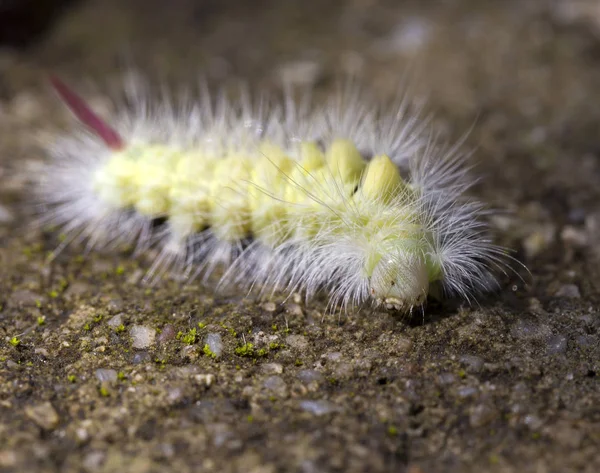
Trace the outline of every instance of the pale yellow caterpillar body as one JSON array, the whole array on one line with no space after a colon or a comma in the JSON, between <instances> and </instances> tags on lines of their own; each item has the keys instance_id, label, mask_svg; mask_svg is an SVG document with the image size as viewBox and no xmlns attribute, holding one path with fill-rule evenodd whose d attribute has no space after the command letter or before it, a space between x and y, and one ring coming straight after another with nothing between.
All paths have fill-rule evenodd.
<instances>
[{"instance_id":1,"label":"pale yellow caterpillar body","mask_svg":"<svg viewBox=\"0 0 600 473\"><path fill-rule=\"evenodd\" d=\"M327 292L331 305L345 309L369 302L406 312L423 305L434 286L469 300L494 285L493 269L503 265L505 251L491 242L482 216L484 207L464 195L472 183L459 147L439 148L432 140L426 124L404 99L384 107L353 86L320 103L304 102L298 106L289 93L280 100L253 100L245 93L234 101L222 95L216 101L207 92L178 106L167 100L153 105L151 99L137 100L133 108L110 120L102 121L69 89L57 80L54 85L72 110L88 126L62 136L49 146L50 160L36 189L45 222L62 227L67 242L84 238L93 249L115 243L134 243L142 249L156 245L161 252L149 272L151 278L168 268L190 277L201 275L207 280L218 268L221 284L257 290L264 295L276 292L303 293L309 298L322 291Z\"/></svg>"}]
</instances>

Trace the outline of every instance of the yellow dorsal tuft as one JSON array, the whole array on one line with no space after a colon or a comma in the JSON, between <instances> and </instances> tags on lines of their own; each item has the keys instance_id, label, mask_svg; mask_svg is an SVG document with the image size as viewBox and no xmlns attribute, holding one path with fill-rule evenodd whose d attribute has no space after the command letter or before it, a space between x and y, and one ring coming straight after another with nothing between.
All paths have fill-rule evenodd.
<instances>
[{"instance_id":1,"label":"yellow dorsal tuft","mask_svg":"<svg viewBox=\"0 0 600 473\"><path fill-rule=\"evenodd\" d=\"M360 176L366 164L366 163L356 147L351 141L341 139L337 139L332 143L327 151L327 163L332 173L335 178L341 178L343 183L349 183L357 180Z\"/></svg>"},{"instance_id":2,"label":"yellow dorsal tuft","mask_svg":"<svg viewBox=\"0 0 600 473\"><path fill-rule=\"evenodd\" d=\"M401 176L397 167L390 159L387 155L381 155L373 158L369 163L364 174L361 187L361 192L363 196L369 199L383 199L384 202L388 202L395 197L402 187L403 181Z\"/></svg>"}]
</instances>

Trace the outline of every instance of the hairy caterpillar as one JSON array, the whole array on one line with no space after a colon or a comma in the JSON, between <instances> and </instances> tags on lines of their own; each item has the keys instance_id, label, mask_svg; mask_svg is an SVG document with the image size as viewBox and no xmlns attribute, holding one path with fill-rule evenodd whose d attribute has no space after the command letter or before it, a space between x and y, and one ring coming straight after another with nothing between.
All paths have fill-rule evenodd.
<instances>
[{"instance_id":1,"label":"hairy caterpillar","mask_svg":"<svg viewBox=\"0 0 600 473\"><path fill-rule=\"evenodd\" d=\"M324 289L329 295L330 304L345 309L368 301L405 312L423 304L435 287L468 300L495 284L492 269L503 266L505 251L491 242L482 218L484 206L464 197L472 183L458 147L438 148L426 131L426 123L412 114L405 99L385 108L368 99L354 86L319 104L308 102L297 105L289 93L277 102L261 99L254 101L245 93L235 102L222 95L216 100L206 92L177 106L168 100L156 104L136 96L133 107L109 122L98 117L88 105L59 79L51 79L57 93L85 126L59 138L49 145L50 160L36 189L43 212L42 221L62 228L66 238L63 244L82 239L92 248L127 242L143 249L156 245L161 251L149 272L150 278L170 267L191 278L200 274L207 278L219 267L224 271L219 283L264 291L302 292L309 298Z\"/></svg>"}]
</instances>

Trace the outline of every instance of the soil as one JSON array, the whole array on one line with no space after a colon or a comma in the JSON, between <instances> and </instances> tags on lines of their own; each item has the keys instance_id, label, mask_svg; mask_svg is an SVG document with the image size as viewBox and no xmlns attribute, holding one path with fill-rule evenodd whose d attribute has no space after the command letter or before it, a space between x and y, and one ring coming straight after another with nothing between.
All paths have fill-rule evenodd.
<instances>
[{"instance_id":1,"label":"soil","mask_svg":"<svg viewBox=\"0 0 600 473\"><path fill-rule=\"evenodd\" d=\"M600 263L600 134L600 12L594 0L502 1L283 0L237 1L92 0L73 3L39 38L18 49L0 48L0 471L55 472L326 472L600 472ZM81 244L69 247L50 263L47 256L60 244L60 234L33 227L26 186L46 157L41 143L72 122L67 111L47 87L47 72L58 72L100 108L111 105L90 84L114 87L130 66L168 83L188 84L201 74L210 82L228 84L243 78L253 87L278 88L283 76L327 93L343 75L354 74L384 98L394 96L403 80L411 84L414 95L425 95L441 138L463 139L480 179L472 193L501 211L490 218L497 242L515 250L515 272L502 279L502 289L471 305L458 301L428 305L425 313L408 318L368 309L341 316L324 312L325 302L278 298L260 303L241 294L217 295L209 287L166 279L151 287L142 282L151 255L134 257L126 250L89 254Z\"/></svg>"}]
</instances>

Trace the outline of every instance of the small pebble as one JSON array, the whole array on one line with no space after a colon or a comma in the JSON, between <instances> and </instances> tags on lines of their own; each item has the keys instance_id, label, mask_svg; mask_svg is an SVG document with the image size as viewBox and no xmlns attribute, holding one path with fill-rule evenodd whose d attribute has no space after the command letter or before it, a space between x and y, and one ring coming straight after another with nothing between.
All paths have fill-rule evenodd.
<instances>
[{"instance_id":1,"label":"small pebble","mask_svg":"<svg viewBox=\"0 0 600 473\"><path fill-rule=\"evenodd\" d=\"M320 416L339 411L339 407L333 403L329 401L323 400L306 400L300 402L300 408L305 411L309 412L315 415Z\"/></svg>"},{"instance_id":2,"label":"small pebble","mask_svg":"<svg viewBox=\"0 0 600 473\"><path fill-rule=\"evenodd\" d=\"M376 47L376 51L383 54L414 54L424 47L431 39L433 28L431 24L427 19L416 16L409 16L403 21L396 25L389 36L380 42Z\"/></svg>"},{"instance_id":3,"label":"small pebble","mask_svg":"<svg viewBox=\"0 0 600 473\"><path fill-rule=\"evenodd\" d=\"M411 339L407 337L403 336L400 336L396 341L395 347L397 351L402 353L410 351L412 349L413 343Z\"/></svg>"},{"instance_id":4,"label":"small pebble","mask_svg":"<svg viewBox=\"0 0 600 473\"><path fill-rule=\"evenodd\" d=\"M117 373L114 369L97 369L95 373L96 377L101 383L105 382L112 383L117 381L118 374Z\"/></svg>"},{"instance_id":5,"label":"small pebble","mask_svg":"<svg viewBox=\"0 0 600 473\"><path fill-rule=\"evenodd\" d=\"M198 374L193 376L193 378L198 385L209 387L215 382L215 375L211 374Z\"/></svg>"},{"instance_id":6,"label":"small pebble","mask_svg":"<svg viewBox=\"0 0 600 473\"><path fill-rule=\"evenodd\" d=\"M273 302L268 302L264 304L263 305L263 309L268 312L275 312L277 308L276 304Z\"/></svg>"},{"instance_id":7,"label":"small pebble","mask_svg":"<svg viewBox=\"0 0 600 473\"><path fill-rule=\"evenodd\" d=\"M184 393L181 387L173 387L175 388L171 388L167 391L167 395L166 398L169 404L174 404L180 401L183 397Z\"/></svg>"},{"instance_id":8,"label":"small pebble","mask_svg":"<svg viewBox=\"0 0 600 473\"><path fill-rule=\"evenodd\" d=\"M460 357L459 361L466 366L468 371L471 372L476 373L481 371L484 365L484 360L478 356L472 355L464 355Z\"/></svg>"},{"instance_id":9,"label":"small pebble","mask_svg":"<svg viewBox=\"0 0 600 473\"><path fill-rule=\"evenodd\" d=\"M199 357L199 351L197 346L195 345L185 345L181 350L181 356L187 359L187 361L193 362L194 361Z\"/></svg>"},{"instance_id":10,"label":"small pebble","mask_svg":"<svg viewBox=\"0 0 600 473\"><path fill-rule=\"evenodd\" d=\"M169 341L174 339L176 336L176 332L174 326L170 324L166 324L162 329L161 333L158 335L157 339L157 343L159 344L163 344Z\"/></svg>"},{"instance_id":11,"label":"small pebble","mask_svg":"<svg viewBox=\"0 0 600 473\"><path fill-rule=\"evenodd\" d=\"M107 308L110 313L115 314L118 312L122 311L124 305L122 299L118 297L111 299L107 304Z\"/></svg>"},{"instance_id":12,"label":"small pebble","mask_svg":"<svg viewBox=\"0 0 600 473\"><path fill-rule=\"evenodd\" d=\"M539 229L530 234L523 240L523 244L527 258L532 259L547 249L555 240L556 228L552 223L547 225L541 225Z\"/></svg>"},{"instance_id":13,"label":"small pebble","mask_svg":"<svg viewBox=\"0 0 600 473\"><path fill-rule=\"evenodd\" d=\"M80 443L84 443L88 441L90 437L89 433L85 428L81 427L75 430L75 436L76 440Z\"/></svg>"},{"instance_id":14,"label":"small pebble","mask_svg":"<svg viewBox=\"0 0 600 473\"><path fill-rule=\"evenodd\" d=\"M130 332L129 332L132 338L132 344L133 348L140 349L147 348L154 344L156 336L156 331L152 328L146 326L140 325L135 325L131 327Z\"/></svg>"},{"instance_id":15,"label":"small pebble","mask_svg":"<svg viewBox=\"0 0 600 473\"><path fill-rule=\"evenodd\" d=\"M286 306L287 312L294 316L301 317L304 315L302 308L299 304L291 303Z\"/></svg>"},{"instance_id":16,"label":"small pebble","mask_svg":"<svg viewBox=\"0 0 600 473\"><path fill-rule=\"evenodd\" d=\"M324 376L319 372L315 370L308 369L302 370L298 372L297 377L299 380L305 384L309 384L312 382L316 382L318 383L324 381Z\"/></svg>"},{"instance_id":17,"label":"small pebble","mask_svg":"<svg viewBox=\"0 0 600 473\"><path fill-rule=\"evenodd\" d=\"M82 281L76 281L71 283L64 293L65 297L76 297L84 295L93 292L94 286L91 285Z\"/></svg>"},{"instance_id":18,"label":"small pebble","mask_svg":"<svg viewBox=\"0 0 600 473\"><path fill-rule=\"evenodd\" d=\"M158 449L162 455L166 458L171 458L175 456L176 452L174 445L171 443L161 443L158 447Z\"/></svg>"},{"instance_id":19,"label":"small pebble","mask_svg":"<svg viewBox=\"0 0 600 473\"><path fill-rule=\"evenodd\" d=\"M528 299L528 307L530 311L534 314L542 314L545 312L542 304L540 300L536 298L533 297Z\"/></svg>"},{"instance_id":20,"label":"small pebble","mask_svg":"<svg viewBox=\"0 0 600 473\"><path fill-rule=\"evenodd\" d=\"M223 350L223 344L221 335L218 333L211 333L213 332L207 334L206 338L204 343L207 344L211 351L216 357L221 357Z\"/></svg>"},{"instance_id":21,"label":"small pebble","mask_svg":"<svg viewBox=\"0 0 600 473\"><path fill-rule=\"evenodd\" d=\"M506 232L514 225L515 219L509 216L505 215L495 215L490 217L490 222L492 226L501 231Z\"/></svg>"},{"instance_id":22,"label":"small pebble","mask_svg":"<svg viewBox=\"0 0 600 473\"><path fill-rule=\"evenodd\" d=\"M34 349L34 353L40 355L45 358L49 358L50 356L50 355L47 349L40 347Z\"/></svg>"},{"instance_id":23,"label":"small pebble","mask_svg":"<svg viewBox=\"0 0 600 473\"><path fill-rule=\"evenodd\" d=\"M478 391L479 390L475 387L471 386L465 386L458 389L457 392L458 397L463 398L469 398L474 396L477 395Z\"/></svg>"},{"instance_id":24,"label":"small pebble","mask_svg":"<svg viewBox=\"0 0 600 473\"><path fill-rule=\"evenodd\" d=\"M0 451L0 467L9 469L15 466L17 462L17 456L15 451L9 450Z\"/></svg>"},{"instance_id":25,"label":"small pebble","mask_svg":"<svg viewBox=\"0 0 600 473\"><path fill-rule=\"evenodd\" d=\"M531 430L537 430L541 428L544 422L538 416L530 414L531 415L526 415L524 419L523 418L523 423L528 426Z\"/></svg>"},{"instance_id":26,"label":"small pebble","mask_svg":"<svg viewBox=\"0 0 600 473\"><path fill-rule=\"evenodd\" d=\"M238 448L240 441L235 438L235 433L231 430L232 428L226 424L222 423L209 424L211 429L210 433L213 441L214 446L218 448L223 447L234 449Z\"/></svg>"},{"instance_id":27,"label":"small pebble","mask_svg":"<svg viewBox=\"0 0 600 473\"><path fill-rule=\"evenodd\" d=\"M495 420L498 416L498 411L493 407L486 404L481 404L474 406L471 410L469 418L470 425L473 427L480 427L485 425Z\"/></svg>"},{"instance_id":28,"label":"small pebble","mask_svg":"<svg viewBox=\"0 0 600 473\"><path fill-rule=\"evenodd\" d=\"M597 337L595 337L592 335L580 335L575 338L575 343L576 341L577 345L583 348L595 346L597 347L600 343Z\"/></svg>"},{"instance_id":29,"label":"small pebble","mask_svg":"<svg viewBox=\"0 0 600 473\"><path fill-rule=\"evenodd\" d=\"M37 425L46 430L52 430L57 427L59 421L59 417L56 411L50 402L45 402L35 406L30 406L25 408L25 415Z\"/></svg>"},{"instance_id":30,"label":"small pebble","mask_svg":"<svg viewBox=\"0 0 600 473\"><path fill-rule=\"evenodd\" d=\"M123 319L121 314L116 314L118 315L113 316L107 323L108 326L114 329L118 327L123 324Z\"/></svg>"},{"instance_id":31,"label":"small pebble","mask_svg":"<svg viewBox=\"0 0 600 473\"><path fill-rule=\"evenodd\" d=\"M298 349L299 350L303 350L307 349L309 345L307 337L300 335L289 335L285 340L287 345L292 348Z\"/></svg>"},{"instance_id":32,"label":"small pebble","mask_svg":"<svg viewBox=\"0 0 600 473\"><path fill-rule=\"evenodd\" d=\"M552 336L548 338L547 343L547 353L551 355L563 353L567 350L567 337L562 334L558 334Z\"/></svg>"},{"instance_id":33,"label":"small pebble","mask_svg":"<svg viewBox=\"0 0 600 473\"><path fill-rule=\"evenodd\" d=\"M530 320L520 319L511 327L511 333L515 338L526 339L541 339L549 337L552 334L551 329L548 325L536 323L536 321Z\"/></svg>"},{"instance_id":34,"label":"small pebble","mask_svg":"<svg viewBox=\"0 0 600 473\"><path fill-rule=\"evenodd\" d=\"M6 206L0 205L0 223L10 223L14 220L14 216L12 212Z\"/></svg>"},{"instance_id":35,"label":"small pebble","mask_svg":"<svg viewBox=\"0 0 600 473\"><path fill-rule=\"evenodd\" d=\"M341 360L343 355L341 352L330 352L323 355L328 361L333 362L337 362Z\"/></svg>"},{"instance_id":36,"label":"small pebble","mask_svg":"<svg viewBox=\"0 0 600 473\"><path fill-rule=\"evenodd\" d=\"M151 358L150 354L146 351L142 351L135 353L132 359L132 363L135 364L140 364L149 361Z\"/></svg>"},{"instance_id":37,"label":"small pebble","mask_svg":"<svg viewBox=\"0 0 600 473\"><path fill-rule=\"evenodd\" d=\"M142 269L138 268L133 271L127 278L127 283L131 285L135 285L139 283L142 279L144 277L145 273Z\"/></svg>"},{"instance_id":38,"label":"small pebble","mask_svg":"<svg viewBox=\"0 0 600 473\"><path fill-rule=\"evenodd\" d=\"M443 385L447 385L452 384L456 382L456 377L454 374L450 373L443 373L438 376L438 382Z\"/></svg>"},{"instance_id":39,"label":"small pebble","mask_svg":"<svg viewBox=\"0 0 600 473\"><path fill-rule=\"evenodd\" d=\"M106 455L104 452L98 451L92 451L86 455L83 459L83 465L86 471L94 471L99 470L104 462Z\"/></svg>"},{"instance_id":40,"label":"small pebble","mask_svg":"<svg viewBox=\"0 0 600 473\"><path fill-rule=\"evenodd\" d=\"M571 246L581 248L587 246L588 242L588 234L584 231L568 225L563 228L560 235L562 241Z\"/></svg>"},{"instance_id":41,"label":"small pebble","mask_svg":"<svg viewBox=\"0 0 600 473\"><path fill-rule=\"evenodd\" d=\"M335 378L342 379L346 379L351 377L353 373L354 369L351 363L341 362L336 365L334 371L333 369L333 374Z\"/></svg>"},{"instance_id":42,"label":"small pebble","mask_svg":"<svg viewBox=\"0 0 600 473\"><path fill-rule=\"evenodd\" d=\"M263 373L268 374L281 374L283 371L283 367L281 364L277 363L266 363L261 366L261 369Z\"/></svg>"},{"instance_id":43,"label":"small pebble","mask_svg":"<svg viewBox=\"0 0 600 473\"><path fill-rule=\"evenodd\" d=\"M287 386L285 382L281 377L277 376L270 376L265 380L263 384L265 388L273 393L279 397L287 397L288 391Z\"/></svg>"},{"instance_id":44,"label":"small pebble","mask_svg":"<svg viewBox=\"0 0 600 473\"><path fill-rule=\"evenodd\" d=\"M574 284L565 284L560 287L555 294L556 297L573 298L579 299L581 296L578 286Z\"/></svg>"}]
</instances>

